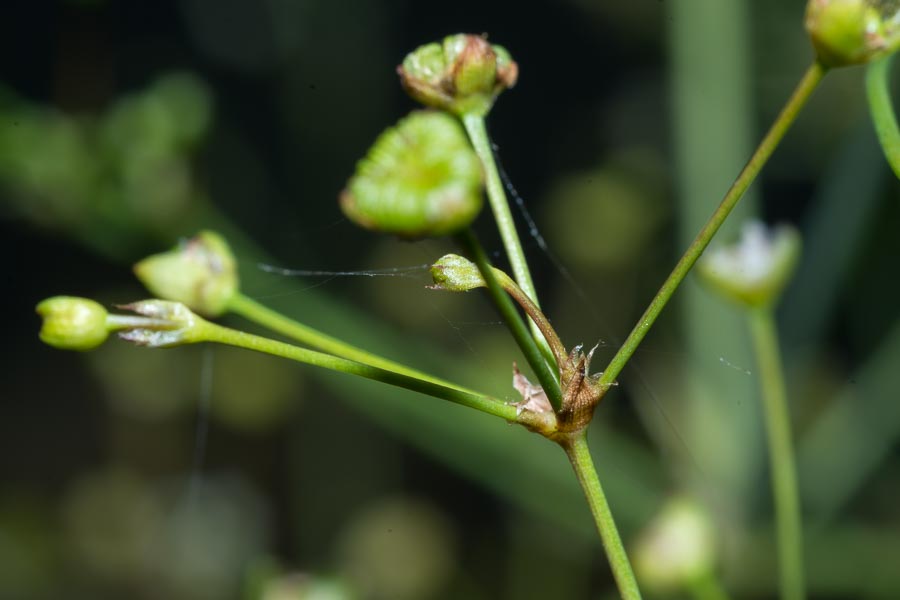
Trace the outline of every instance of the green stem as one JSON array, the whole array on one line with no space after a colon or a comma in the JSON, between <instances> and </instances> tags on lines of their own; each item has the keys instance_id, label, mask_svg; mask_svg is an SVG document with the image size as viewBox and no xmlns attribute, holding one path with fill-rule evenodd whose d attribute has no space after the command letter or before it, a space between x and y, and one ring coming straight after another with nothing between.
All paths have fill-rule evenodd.
<instances>
[{"instance_id":1,"label":"green stem","mask_svg":"<svg viewBox=\"0 0 900 600\"><path fill-rule=\"evenodd\" d=\"M338 357L248 333L235 330L204 321L197 324L196 340L223 344L247 349L336 371L352 374L425 394L446 400L515 422L517 418L517 408L496 398L443 385L417 377Z\"/></svg>"},{"instance_id":2,"label":"green stem","mask_svg":"<svg viewBox=\"0 0 900 600\"><path fill-rule=\"evenodd\" d=\"M506 273L498 269L492 270L502 288L516 301L529 317L533 323L541 332L548 344L556 364L560 366L564 364L567 358L567 354L564 346L546 316L541 310Z\"/></svg>"},{"instance_id":3,"label":"green stem","mask_svg":"<svg viewBox=\"0 0 900 600\"><path fill-rule=\"evenodd\" d=\"M749 320L760 377L769 447L769 456L776 517L781 589L781 597L786 600L800 600L805 597L802 549L802 526L789 412L776 327L771 308L756 308L749 313Z\"/></svg>"},{"instance_id":4,"label":"green stem","mask_svg":"<svg viewBox=\"0 0 900 600\"><path fill-rule=\"evenodd\" d=\"M890 96L889 79L890 69L894 55L890 54L884 58L869 64L866 73L866 88L871 117L884 154L896 176L900 179L900 132Z\"/></svg>"},{"instance_id":5,"label":"green stem","mask_svg":"<svg viewBox=\"0 0 900 600\"><path fill-rule=\"evenodd\" d=\"M228 310L252 322L321 351L417 379L468 393L476 394L472 391L369 352L337 339L287 317L238 292L233 296L228 305Z\"/></svg>"},{"instance_id":6,"label":"green stem","mask_svg":"<svg viewBox=\"0 0 900 600\"><path fill-rule=\"evenodd\" d=\"M493 213L508 257L512 268L513 276L525 293L537 303L537 296L524 253L509 206L486 129L484 116L468 114L461 118L475 150L484 168L486 179L486 186L490 205Z\"/></svg>"},{"instance_id":7,"label":"green stem","mask_svg":"<svg viewBox=\"0 0 900 600\"><path fill-rule=\"evenodd\" d=\"M158 319L141 316L111 314L106 317L106 326L109 331L115 331L134 328L147 328L163 330L166 329L177 329L179 324L163 319Z\"/></svg>"},{"instance_id":8,"label":"green stem","mask_svg":"<svg viewBox=\"0 0 900 600\"><path fill-rule=\"evenodd\" d=\"M640 599L641 595L630 563L602 488L590 454L584 430L572 438L566 440L561 443L571 463L588 502L598 530L612 571L622 598L626 600Z\"/></svg>"},{"instance_id":9,"label":"green stem","mask_svg":"<svg viewBox=\"0 0 900 600\"><path fill-rule=\"evenodd\" d=\"M605 390L613 383L644 338L674 293L732 210L756 177L827 72L826 67L815 61L808 69L779 115L715 211L685 252L623 344L610 362L599 381Z\"/></svg>"},{"instance_id":10,"label":"green stem","mask_svg":"<svg viewBox=\"0 0 900 600\"><path fill-rule=\"evenodd\" d=\"M558 409L561 405L561 393L557 376L547 363L535 340L529 333L528 329L512 301L495 276L494 270L487 258L486 254L472 231L467 230L458 235L458 240L478 267L491 298L539 381L554 408Z\"/></svg>"},{"instance_id":11,"label":"green stem","mask_svg":"<svg viewBox=\"0 0 900 600\"><path fill-rule=\"evenodd\" d=\"M539 307L538 298L524 253L510 209L508 201L495 159L483 116L476 114L465 114L462 119L468 135L485 171L487 195L512 271L513 277L525 294ZM540 345L545 357L550 353L542 334L535 324L530 323L532 334Z\"/></svg>"}]
</instances>

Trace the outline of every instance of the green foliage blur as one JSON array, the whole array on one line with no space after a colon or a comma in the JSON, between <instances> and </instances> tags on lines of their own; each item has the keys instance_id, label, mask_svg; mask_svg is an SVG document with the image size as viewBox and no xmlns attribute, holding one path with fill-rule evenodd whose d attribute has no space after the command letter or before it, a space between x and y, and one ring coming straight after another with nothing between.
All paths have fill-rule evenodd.
<instances>
[{"instance_id":1,"label":"green foliage blur","mask_svg":"<svg viewBox=\"0 0 900 600\"><path fill-rule=\"evenodd\" d=\"M454 249L449 240L401 242L355 228L339 214L337 195L372 139L415 106L402 93L394 71L408 50L453 32L487 32L519 61L520 83L500 98L488 121L501 161L541 234L524 240L545 310L567 345L600 343L595 364L608 360L742 165L814 55L802 27L802 0L656 0L416 3L385 0L137 3L73 0L10 4L0 22L0 239L8 273L2 296L5 347L0 384L0 598L283 599L612 598L615 590L584 500L559 449L523 430L430 398L230 349L194 347L152 352L111 341L92 354L63 353L39 344L33 306L48 295L85 295L112 306L146 296L129 272L131 263L205 227L220 230L236 249L245 293L316 328L419 368L513 401L511 362L524 362L484 297L426 291L427 269L392 277L286 277L262 271L259 263L329 272L425 265ZM811 598L895 598L900 596L900 486L900 403L900 311L898 186L881 156L865 110L860 71L832 73L722 234L725 240L751 215L795 224L804 236L804 257L778 312L797 444ZM714 524L716 571L734 598L773 597L777 586L770 491L755 372L743 317L690 280L681 289L592 423L592 449L626 544L631 548L672 497L687 498ZM492 252L501 250L487 212L477 223Z\"/></svg>"}]
</instances>

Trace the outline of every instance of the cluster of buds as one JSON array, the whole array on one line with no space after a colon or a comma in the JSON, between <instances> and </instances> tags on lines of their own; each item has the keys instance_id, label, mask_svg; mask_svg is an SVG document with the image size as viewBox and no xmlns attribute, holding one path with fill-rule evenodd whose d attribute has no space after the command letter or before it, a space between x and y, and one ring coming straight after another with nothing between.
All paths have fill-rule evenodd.
<instances>
[{"instance_id":1,"label":"cluster of buds","mask_svg":"<svg viewBox=\"0 0 900 600\"><path fill-rule=\"evenodd\" d=\"M231 300L239 293L239 282L235 258L228 245L220 235L211 231L203 231L192 238L182 241L172 250L151 256L137 263L134 270L138 278L158 299L146 300L116 307L134 314L112 314L102 305L92 300L78 297L58 296L44 300L37 305L36 311L43 320L40 337L47 344L61 349L87 351L104 343L111 333L118 332L119 337L139 345L154 347L167 347L202 341L209 324L195 313L213 317L226 313Z\"/></svg>"},{"instance_id":2,"label":"cluster of buds","mask_svg":"<svg viewBox=\"0 0 900 600\"><path fill-rule=\"evenodd\" d=\"M459 34L446 37L439 43L426 44L407 55L398 69L402 85L414 99L437 111L414 112L380 135L365 157L358 164L355 173L339 196L340 208L349 219L363 228L411 239L452 234L470 225L481 210L483 177L482 166L456 116L485 116L502 90L514 86L518 76L518 67L504 48L488 43L483 35Z\"/></svg>"}]
</instances>

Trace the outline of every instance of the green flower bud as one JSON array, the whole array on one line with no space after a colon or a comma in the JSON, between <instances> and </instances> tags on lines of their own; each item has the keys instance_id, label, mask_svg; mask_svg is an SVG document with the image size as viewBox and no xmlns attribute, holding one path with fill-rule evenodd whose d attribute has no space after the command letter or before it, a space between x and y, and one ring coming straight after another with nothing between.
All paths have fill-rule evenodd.
<instances>
[{"instance_id":1,"label":"green flower bud","mask_svg":"<svg viewBox=\"0 0 900 600\"><path fill-rule=\"evenodd\" d=\"M489 44L484 37L467 34L457 34L445 38L441 44L433 43L423 45L407 56L398 70L402 85L414 99L426 105L448 111L458 115L469 114L486 115L499 93L515 85L518 75L518 67L504 48Z\"/></svg>"},{"instance_id":2,"label":"green flower bud","mask_svg":"<svg viewBox=\"0 0 900 600\"><path fill-rule=\"evenodd\" d=\"M87 351L97 347L107 339L109 332L107 321L108 312L104 307L95 301L83 298L64 296L56 296L40 302L35 311L44 319L39 336L47 344L61 349Z\"/></svg>"},{"instance_id":3,"label":"green flower bud","mask_svg":"<svg viewBox=\"0 0 900 600\"><path fill-rule=\"evenodd\" d=\"M635 569L641 584L659 593L669 593L681 590L712 572L715 565L715 545L713 525L708 517L696 504L685 498L676 498L667 503L638 539L633 555Z\"/></svg>"},{"instance_id":4,"label":"green flower bud","mask_svg":"<svg viewBox=\"0 0 900 600\"><path fill-rule=\"evenodd\" d=\"M238 290L239 282L235 259L224 239L213 231L202 231L196 236L180 244L170 251L151 256L134 265L135 275L154 295L164 299L184 303L199 313L213 317L223 314L227 309L229 303Z\"/></svg>"},{"instance_id":5,"label":"green flower bud","mask_svg":"<svg viewBox=\"0 0 900 600\"><path fill-rule=\"evenodd\" d=\"M900 4L895 0L808 0L805 24L820 61L827 66L834 67L865 63L897 49L900 44Z\"/></svg>"},{"instance_id":6,"label":"green flower bud","mask_svg":"<svg viewBox=\"0 0 900 600\"><path fill-rule=\"evenodd\" d=\"M138 313L134 315L109 314L105 308L92 300L77 297L57 296L45 300L38 304L36 311L44 319L40 335L42 341L57 348L76 350L90 350L100 345L107 339L109 332L119 330L119 337L138 344L154 347L167 347L187 343L202 341L204 321L181 303L159 300L147 300L118 307Z\"/></svg>"},{"instance_id":7,"label":"green flower bud","mask_svg":"<svg viewBox=\"0 0 900 600\"><path fill-rule=\"evenodd\" d=\"M460 292L487 286L478 268L474 263L463 257L455 254L447 254L441 258L432 266L430 271L435 285L431 289Z\"/></svg>"},{"instance_id":8,"label":"green flower bud","mask_svg":"<svg viewBox=\"0 0 900 600\"><path fill-rule=\"evenodd\" d=\"M340 196L340 207L348 218L364 228L410 238L451 234L469 225L480 212L483 203L481 191L483 176L480 163L458 121L442 112L420 111L411 114L380 135L364 159L359 162L355 173Z\"/></svg>"},{"instance_id":9,"label":"green flower bud","mask_svg":"<svg viewBox=\"0 0 900 600\"><path fill-rule=\"evenodd\" d=\"M800 256L801 242L798 232L791 227L783 226L770 230L760 222L752 221L744 226L739 242L730 247L721 247L708 250L697 264L698 273L703 281L712 289L729 298L747 306L756 307L771 305L777 300L793 273Z\"/></svg>"}]
</instances>

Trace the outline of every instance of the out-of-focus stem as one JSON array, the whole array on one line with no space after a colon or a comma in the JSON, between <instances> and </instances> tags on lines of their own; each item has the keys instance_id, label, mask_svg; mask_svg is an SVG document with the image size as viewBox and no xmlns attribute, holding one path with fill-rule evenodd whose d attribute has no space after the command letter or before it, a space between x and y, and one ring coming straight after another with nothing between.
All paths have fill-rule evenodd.
<instances>
[{"instance_id":1,"label":"out-of-focus stem","mask_svg":"<svg viewBox=\"0 0 900 600\"><path fill-rule=\"evenodd\" d=\"M778 552L780 571L781 597L786 600L802 600L805 596L802 539L802 524L789 412L776 326L771 308L757 308L750 311L749 320L760 378L769 448L769 457L777 527Z\"/></svg>"}]
</instances>

